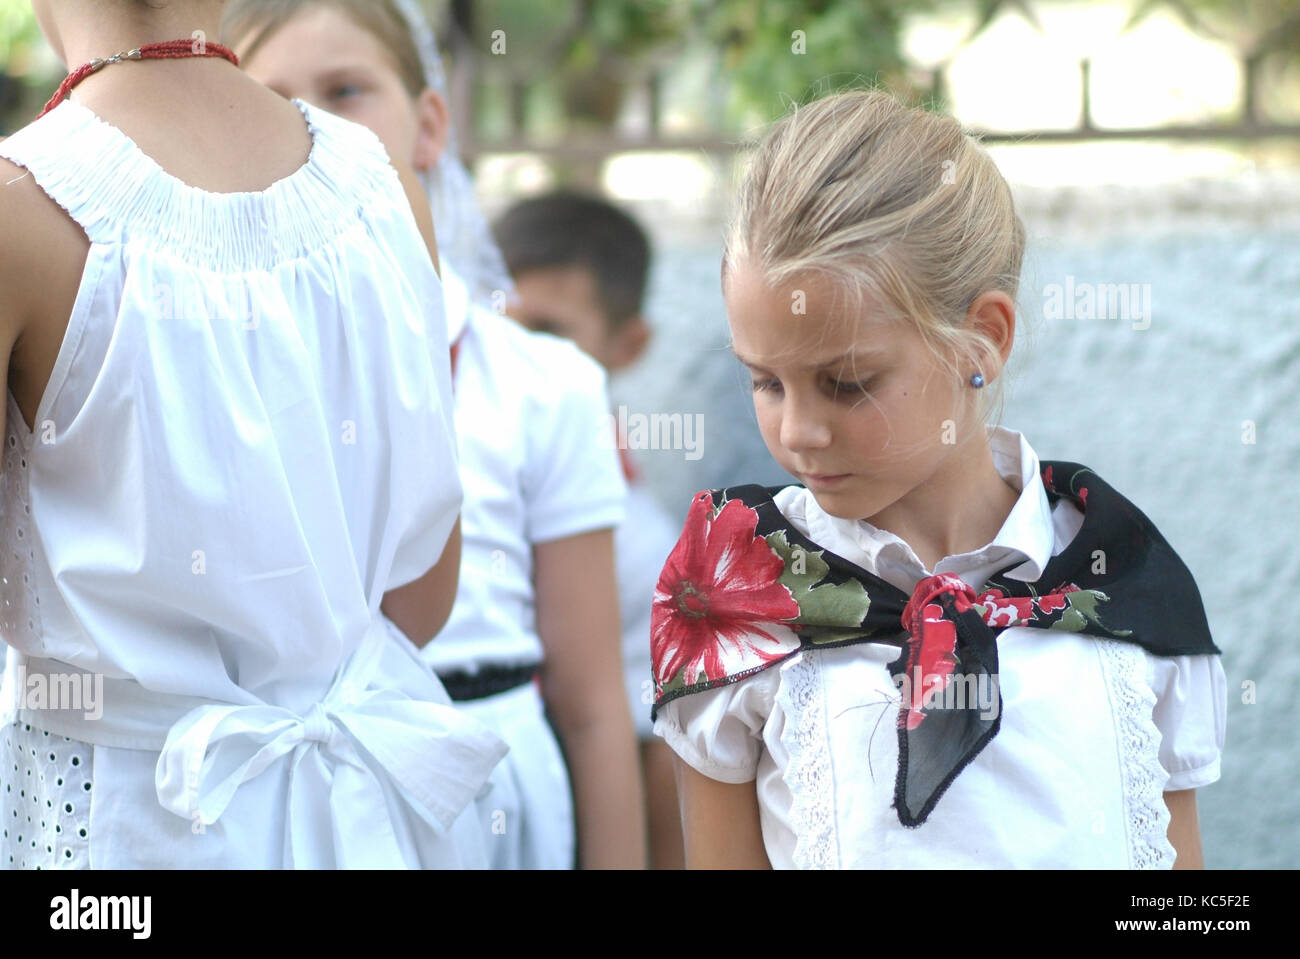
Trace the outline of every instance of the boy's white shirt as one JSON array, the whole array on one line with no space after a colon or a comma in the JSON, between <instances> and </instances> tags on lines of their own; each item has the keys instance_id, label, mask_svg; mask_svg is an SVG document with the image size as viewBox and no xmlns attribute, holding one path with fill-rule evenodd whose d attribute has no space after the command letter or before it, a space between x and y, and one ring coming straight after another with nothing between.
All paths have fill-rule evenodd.
<instances>
[{"instance_id":1,"label":"boy's white shirt","mask_svg":"<svg viewBox=\"0 0 1300 959\"><path fill-rule=\"evenodd\" d=\"M604 370L569 341L529 331L508 318L471 304L464 282L444 266L443 277L450 340L459 344L453 403L465 500L462 509L463 550L459 589L451 617L441 633L423 649L423 659L440 672L540 663L544 652L536 629L532 553L533 545L617 526L624 520L627 489L616 452Z\"/></svg>"}]
</instances>

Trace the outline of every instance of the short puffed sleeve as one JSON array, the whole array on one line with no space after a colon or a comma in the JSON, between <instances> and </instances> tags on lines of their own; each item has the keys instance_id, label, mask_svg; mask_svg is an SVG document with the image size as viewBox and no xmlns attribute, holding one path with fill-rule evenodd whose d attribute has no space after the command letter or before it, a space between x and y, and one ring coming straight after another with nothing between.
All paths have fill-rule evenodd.
<instances>
[{"instance_id":1,"label":"short puffed sleeve","mask_svg":"<svg viewBox=\"0 0 1300 959\"><path fill-rule=\"evenodd\" d=\"M703 775L722 782L736 784L755 780L762 748L763 729L772 712L776 689L780 679L780 669L768 668L735 683L677 698L663 705L657 712L654 730L678 756Z\"/></svg>"},{"instance_id":2,"label":"short puffed sleeve","mask_svg":"<svg viewBox=\"0 0 1300 959\"><path fill-rule=\"evenodd\" d=\"M1170 775L1166 792L1206 786L1220 778L1220 758L1225 739L1227 686L1220 655L1191 655L1171 657L1148 656L1148 679L1157 698L1152 717L1161 734L1159 757L1161 764Z\"/></svg>"}]
</instances>

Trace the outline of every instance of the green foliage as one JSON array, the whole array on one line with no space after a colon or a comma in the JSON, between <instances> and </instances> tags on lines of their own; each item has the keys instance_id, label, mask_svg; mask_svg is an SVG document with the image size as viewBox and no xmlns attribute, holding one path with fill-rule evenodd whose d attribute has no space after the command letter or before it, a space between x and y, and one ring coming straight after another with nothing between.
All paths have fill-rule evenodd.
<instances>
[{"instance_id":1,"label":"green foliage","mask_svg":"<svg viewBox=\"0 0 1300 959\"><path fill-rule=\"evenodd\" d=\"M879 80L906 90L905 65L899 51L899 35L906 12L932 7L933 0L576 0L539 3L534 0L485 0L474 7L476 47L488 50L494 30L505 30L509 53L491 67L498 79L501 71L526 82L556 79L565 87L619 83L651 62L666 64L689 47L704 44L720 52L718 68L727 87L729 119L740 124L779 116L791 101L803 102L834 89Z\"/></svg>"},{"instance_id":2,"label":"green foliage","mask_svg":"<svg viewBox=\"0 0 1300 959\"><path fill-rule=\"evenodd\" d=\"M636 56L681 39L689 29L688 5L677 0L641 0L637 2L613 2L603 0L593 4L591 23L587 37L603 47L619 50L625 56Z\"/></svg>"},{"instance_id":3,"label":"green foliage","mask_svg":"<svg viewBox=\"0 0 1300 959\"><path fill-rule=\"evenodd\" d=\"M476 42L480 49L488 49L493 31L504 30L509 48L504 66L518 78L534 78L553 69L581 75L603 60L616 59L627 65L658 45L679 43L689 30L688 7L682 0L567 0L539 3L535 0L483 0L474 6Z\"/></svg>"},{"instance_id":4,"label":"green foliage","mask_svg":"<svg viewBox=\"0 0 1300 959\"><path fill-rule=\"evenodd\" d=\"M903 93L909 89L899 42L905 14L934 6L923 0L888 2L881 0L692 0L704 29L722 54L722 68L728 81L731 112L740 120L764 122L784 113L791 102L803 103L843 87L882 82Z\"/></svg>"},{"instance_id":5,"label":"green foliage","mask_svg":"<svg viewBox=\"0 0 1300 959\"><path fill-rule=\"evenodd\" d=\"M1020 16L1034 23L1040 0L546 0L481 0L474 5L476 46L486 50L492 30L506 30L510 55L488 65L485 82L499 82L506 76L535 90L548 86L560 112L579 127L609 125L630 80L653 67L672 71L674 58L694 56L703 48L714 53L717 87L725 101L724 126L735 132L782 116L792 103L803 103L843 88L881 84L909 99L923 100L933 91L928 78L909 69L900 49L906 20L947 5L966 6L973 14L971 40L1001 16ZM1169 10L1200 34L1231 39L1238 48L1285 56L1300 48L1300 0L1129 0L1131 25L1158 11ZM1097 0L1074 0L1082 6Z\"/></svg>"},{"instance_id":6,"label":"green foliage","mask_svg":"<svg viewBox=\"0 0 1300 959\"><path fill-rule=\"evenodd\" d=\"M51 76L32 76L34 53L43 42L29 0L0 0L0 137L5 135L29 120L35 102L48 85L52 91Z\"/></svg>"},{"instance_id":7,"label":"green foliage","mask_svg":"<svg viewBox=\"0 0 1300 959\"><path fill-rule=\"evenodd\" d=\"M0 0L0 70L6 69L19 53L24 51L40 39L39 29L29 0Z\"/></svg>"}]
</instances>

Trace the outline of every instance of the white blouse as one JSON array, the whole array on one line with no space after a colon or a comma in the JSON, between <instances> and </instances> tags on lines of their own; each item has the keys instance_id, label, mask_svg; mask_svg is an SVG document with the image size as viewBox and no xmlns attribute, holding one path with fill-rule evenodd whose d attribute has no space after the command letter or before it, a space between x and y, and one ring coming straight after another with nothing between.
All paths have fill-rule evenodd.
<instances>
[{"instance_id":1,"label":"white blouse","mask_svg":"<svg viewBox=\"0 0 1300 959\"><path fill-rule=\"evenodd\" d=\"M1134 645L1072 633L1017 627L998 634L1002 718L1000 732L956 778L924 824L912 830L901 826L892 805L898 757L897 720L899 692L887 668L899 655L897 647L870 643L803 653L732 685L675 699L660 710L655 729L688 764L708 777L731 784L756 780L765 852L776 868L1169 868L1173 863L1163 791L1198 788L1218 779L1226 716L1226 679L1218 656L1157 657ZM927 571L906 542L867 523L829 516L804 487L788 486L774 500L787 519L810 539L909 593L924 576L948 571L980 590L987 577L1022 559L1010 577L1034 581L1081 527L1083 514L1064 497L1052 509L1040 478L1038 458L1021 435L997 428L989 433L995 466L1022 493L994 541L979 550L946 558Z\"/></svg>"},{"instance_id":2,"label":"white blouse","mask_svg":"<svg viewBox=\"0 0 1300 959\"><path fill-rule=\"evenodd\" d=\"M12 649L3 681L19 722L2 738L50 792L75 788L94 867L450 866L486 862L470 806L505 748L485 727L455 711L414 648L379 611L384 594L423 575L440 557L460 507L441 288L396 173L372 133L299 102L314 141L307 164L261 193L211 194L181 183L84 106L70 100L0 145L84 230L92 243L75 306L32 431L9 397L3 481L3 636ZM33 697L29 683L38 674L103 682L102 715ZM0 842L29 860L55 843L18 835L26 816ZM59 766L69 741L90 758L71 779Z\"/></svg>"}]
</instances>

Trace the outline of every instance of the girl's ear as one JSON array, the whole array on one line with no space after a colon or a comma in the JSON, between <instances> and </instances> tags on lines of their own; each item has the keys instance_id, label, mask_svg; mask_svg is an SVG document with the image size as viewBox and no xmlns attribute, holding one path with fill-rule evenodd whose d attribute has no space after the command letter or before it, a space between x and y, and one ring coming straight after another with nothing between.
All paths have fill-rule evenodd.
<instances>
[{"instance_id":1,"label":"girl's ear","mask_svg":"<svg viewBox=\"0 0 1300 959\"><path fill-rule=\"evenodd\" d=\"M977 296L968 310L966 321L969 328L980 334L982 338L995 353L998 364L997 370L981 370L989 382L1000 373L1010 355L1014 342L1016 322L1015 304L1011 297L1003 291L991 290Z\"/></svg>"},{"instance_id":2,"label":"girl's ear","mask_svg":"<svg viewBox=\"0 0 1300 959\"><path fill-rule=\"evenodd\" d=\"M436 166L448 142L450 126L450 116L445 100L434 90L426 89L415 100L417 127L413 165L418 172L424 173Z\"/></svg>"}]
</instances>

